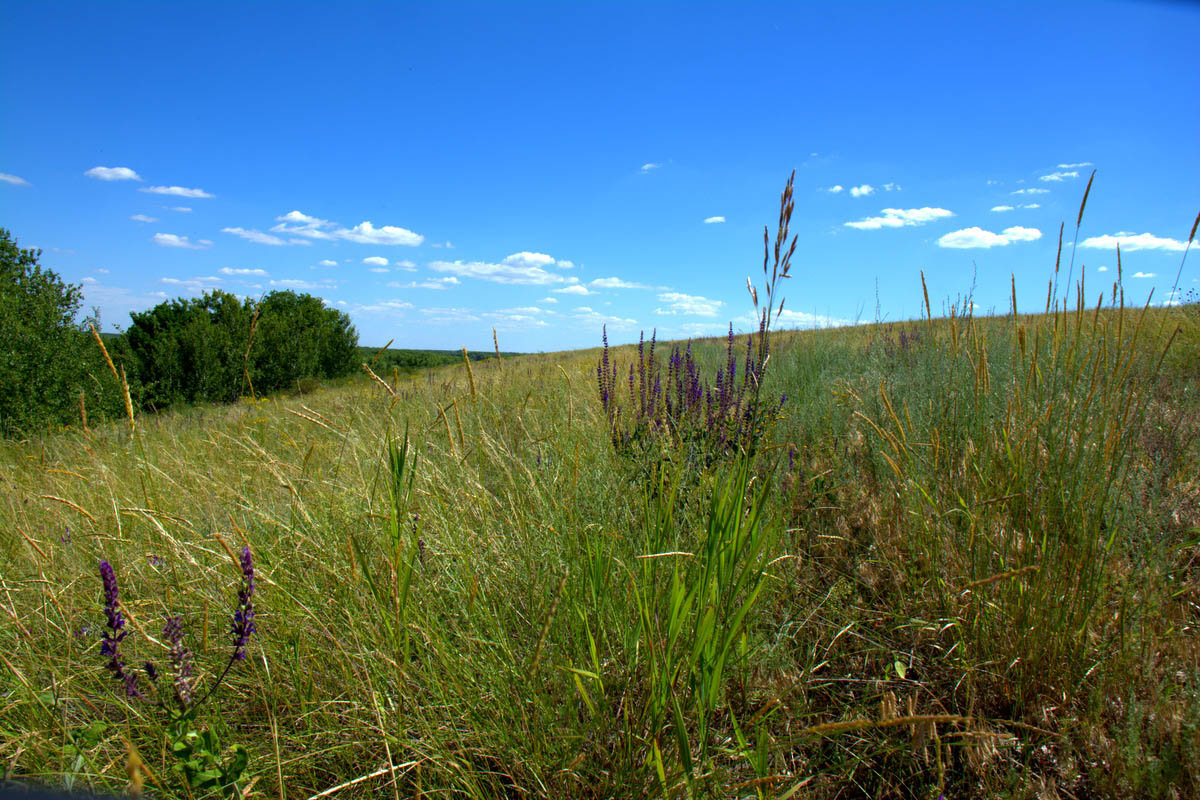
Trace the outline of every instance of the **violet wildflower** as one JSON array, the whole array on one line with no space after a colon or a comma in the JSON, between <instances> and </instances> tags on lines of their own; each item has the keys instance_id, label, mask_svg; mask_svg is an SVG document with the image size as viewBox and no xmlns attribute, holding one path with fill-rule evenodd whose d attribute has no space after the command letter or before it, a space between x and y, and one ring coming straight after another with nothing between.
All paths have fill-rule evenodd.
<instances>
[{"instance_id":1,"label":"violet wildflower","mask_svg":"<svg viewBox=\"0 0 1200 800\"><path fill-rule=\"evenodd\" d=\"M174 676L173 691L177 702L182 710L186 711L194 699L194 689L192 681L194 672L192 654L183 643L182 615L167 617L162 637L169 643L169 658Z\"/></svg>"},{"instance_id":2,"label":"violet wildflower","mask_svg":"<svg viewBox=\"0 0 1200 800\"><path fill-rule=\"evenodd\" d=\"M246 656L246 645L251 634L257 630L254 621L255 613L252 600L254 589L254 570L250 548L244 546L240 561L244 583L239 591L237 608L234 614L231 629L234 642L234 660L244 660Z\"/></svg>"},{"instance_id":3,"label":"violet wildflower","mask_svg":"<svg viewBox=\"0 0 1200 800\"><path fill-rule=\"evenodd\" d=\"M106 559L99 564L99 570L103 586L102 600L105 608L107 631L102 635L101 654L109 660L105 667L112 673L114 678L122 682L127 696L133 698L142 698L143 696L138 687L136 674L127 669L119 651L119 643L124 640L129 632L124 630L125 620L120 610L119 601L119 593L114 569Z\"/></svg>"}]
</instances>

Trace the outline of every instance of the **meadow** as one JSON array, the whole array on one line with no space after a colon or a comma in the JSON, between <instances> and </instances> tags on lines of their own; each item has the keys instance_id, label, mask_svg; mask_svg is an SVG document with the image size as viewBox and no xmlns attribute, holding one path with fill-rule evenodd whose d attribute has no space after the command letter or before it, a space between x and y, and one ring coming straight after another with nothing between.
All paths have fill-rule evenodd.
<instances>
[{"instance_id":1,"label":"meadow","mask_svg":"<svg viewBox=\"0 0 1200 800\"><path fill-rule=\"evenodd\" d=\"M691 342L692 368L708 385L733 357L753 415L644 409L654 378L680 374L663 344L470 361L408 375L377 374L315 392L186 409L0 443L0 662L0 764L4 781L166 797L762 797L1164 797L1200 797L1200 305L1126 309L1118 286L1084 287L1100 303L1065 305L1052 290L1045 307L975 316L968 297L931 306L922 320L770 334L769 361L743 336ZM764 308L802 290L802 277L764 296ZM99 562L110 562L120 597L103 593ZM235 657L238 612L246 658Z\"/></svg>"}]
</instances>

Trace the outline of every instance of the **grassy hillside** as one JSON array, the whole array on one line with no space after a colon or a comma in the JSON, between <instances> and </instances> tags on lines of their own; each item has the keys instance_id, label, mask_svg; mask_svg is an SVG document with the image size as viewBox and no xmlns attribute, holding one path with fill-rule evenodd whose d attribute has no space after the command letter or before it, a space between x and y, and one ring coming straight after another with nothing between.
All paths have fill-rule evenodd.
<instances>
[{"instance_id":1,"label":"grassy hillside","mask_svg":"<svg viewBox=\"0 0 1200 800\"><path fill-rule=\"evenodd\" d=\"M773 411L752 456L692 449L679 433L647 432L618 449L597 392L597 351L493 359L400 379L393 391L370 379L305 396L201 408L0 446L0 607L0 757L9 780L123 791L134 779L150 797L220 796L201 773L237 775L236 791L248 797L1180 797L1200 795L1200 389L1200 314L1195 306L1144 312L1106 308L1041 315L948 319L774 335L762 391ZM99 650L105 619L98 562L112 562L129 635L118 645L129 672L155 661L162 708L144 672L131 699ZM245 660L230 660L242 547L253 552L255 627ZM195 704L231 662L226 679L189 719L170 721L181 647L194 653ZM708 376L728 357L719 338L692 346ZM163 619L181 613L183 636L172 652ZM623 381L636 349L610 352Z\"/></svg>"}]
</instances>

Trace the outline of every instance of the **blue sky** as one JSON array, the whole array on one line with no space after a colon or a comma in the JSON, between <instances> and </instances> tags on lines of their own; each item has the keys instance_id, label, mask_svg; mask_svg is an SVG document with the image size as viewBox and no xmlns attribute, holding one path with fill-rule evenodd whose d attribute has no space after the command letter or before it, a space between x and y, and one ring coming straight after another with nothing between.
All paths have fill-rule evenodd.
<instances>
[{"instance_id":1,"label":"blue sky","mask_svg":"<svg viewBox=\"0 0 1200 800\"><path fill-rule=\"evenodd\" d=\"M0 12L0 223L101 308L106 327L128 324L128 312L216 287L252 297L281 287L307 291L350 313L365 345L489 349L494 326L503 349L533 351L596 346L604 323L614 341L635 340L641 329L679 338L750 327L746 276L761 278L761 228L777 218L779 191L796 169L794 232L800 236L783 324L799 328L873 318L906 319L920 314L922 269L935 302L974 290L980 310L1007 308L1012 274L1023 311L1043 306L1062 221L1069 241L1088 174L1098 171L1080 236L1075 274L1086 268L1089 301L1111 290L1120 240L1127 300L1166 299L1200 203L1200 7L1184 3L980 4L350 3L5 4ZM1200 289L1200 258L1188 257L1180 287Z\"/></svg>"}]
</instances>

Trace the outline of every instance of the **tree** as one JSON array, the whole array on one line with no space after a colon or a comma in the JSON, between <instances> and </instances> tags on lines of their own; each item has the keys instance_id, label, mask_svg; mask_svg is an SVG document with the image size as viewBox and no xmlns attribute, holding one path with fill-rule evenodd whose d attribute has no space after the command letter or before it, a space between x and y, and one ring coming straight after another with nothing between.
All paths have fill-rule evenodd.
<instances>
[{"instance_id":1,"label":"tree","mask_svg":"<svg viewBox=\"0 0 1200 800\"><path fill-rule=\"evenodd\" d=\"M54 272L39 266L41 250L21 249L8 230L0 228L0 434L10 435L28 431L49 423L64 423L78 416L75 387L79 376L75 359L79 352L80 333L73 322L82 300L79 286L66 283Z\"/></svg>"},{"instance_id":2,"label":"tree","mask_svg":"<svg viewBox=\"0 0 1200 800\"><path fill-rule=\"evenodd\" d=\"M306 378L330 378L343 376L354 369L357 352L357 334L346 314L326 307L318 297L289 291L279 291L268 294L259 305L259 317L251 356L254 366L253 379L256 390L266 392L295 388L299 380Z\"/></svg>"},{"instance_id":3,"label":"tree","mask_svg":"<svg viewBox=\"0 0 1200 800\"><path fill-rule=\"evenodd\" d=\"M146 311L131 314L132 323L127 332L128 343L138 362L138 372L145 394L144 402L152 408L161 409L182 402L231 402L237 399L242 387L243 362L254 311L254 303L220 290L214 290L197 299L177 299L162 303Z\"/></svg>"}]
</instances>

